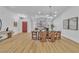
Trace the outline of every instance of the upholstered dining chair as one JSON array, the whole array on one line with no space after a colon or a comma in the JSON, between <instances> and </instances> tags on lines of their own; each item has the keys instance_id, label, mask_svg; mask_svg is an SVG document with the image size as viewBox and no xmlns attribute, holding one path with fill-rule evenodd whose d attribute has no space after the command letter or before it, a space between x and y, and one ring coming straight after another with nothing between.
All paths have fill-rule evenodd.
<instances>
[{"instance_id":1,"label":"upholstered dining chair","mask_svg":"<svg viewBox=\"0 0 79 59\"><path fill-rule=\"evenodd\" d=\"M48 41L50 42L54 42L56 38L55 37L55 32L51 32L49 33L49 37Z\"/></svg>"},{"instance_id":2,"label":"upholstered dining chair","mask_svg":"<svg viewBox=\"0 0 79 59\"><path fill-rule=\"evenodd\" d=\"M59 30L57 33L57 37L56 35L57 39L57 40L61 39L61 32Z\"/></svg>"},{"instance_id":3,"label":"upholstered dining chair","mask_svg":"<svg viewBox=\"0 0 79 59\"><path fill-rule=\"evenodd\" d=\"M47 32L46 31L42 32L44 31L40 31L39 34L39 40L42 42L46 42L46 36Z\"/></svg>"}]
</instances>

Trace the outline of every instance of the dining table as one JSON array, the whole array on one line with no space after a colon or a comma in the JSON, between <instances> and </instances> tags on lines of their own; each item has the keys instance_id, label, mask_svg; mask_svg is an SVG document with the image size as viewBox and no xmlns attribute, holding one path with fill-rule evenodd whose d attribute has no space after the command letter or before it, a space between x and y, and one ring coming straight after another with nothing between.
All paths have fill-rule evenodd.
<instances>
[{"instance_id":1,"label":"dining table","mask_svg":"<svg viewBox=\"0 0 79 59\"><path fill-rule=\"evenodd\" d=\"M47 29L45 30L38 30L32 31L32 37L33 39L33 35L34 31L36 34L35 35L36 39L34 40L41 40L42 39L43 41L42 37L43 39L45 35L46 40L53 39L51 38L57 39L61 39L61 31L50 31ZM42 36L41 37L41 35L42 35Z\"/></svg>"}]
</instances>

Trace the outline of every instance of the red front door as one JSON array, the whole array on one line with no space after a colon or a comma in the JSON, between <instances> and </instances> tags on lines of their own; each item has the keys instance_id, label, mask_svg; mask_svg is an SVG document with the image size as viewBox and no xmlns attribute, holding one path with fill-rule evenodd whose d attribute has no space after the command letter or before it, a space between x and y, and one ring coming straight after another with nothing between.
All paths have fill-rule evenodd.
<instances>
[{"instance_id":1,"label":"red front door","mask_svg":"<svg viewBox=\"0 0 79 59\"><path fill-rule=\"evenodd\" d=\"M24 21L22 23L22 32L27 32L27 23L28 22Z\"/></svg>"}]
</instances>

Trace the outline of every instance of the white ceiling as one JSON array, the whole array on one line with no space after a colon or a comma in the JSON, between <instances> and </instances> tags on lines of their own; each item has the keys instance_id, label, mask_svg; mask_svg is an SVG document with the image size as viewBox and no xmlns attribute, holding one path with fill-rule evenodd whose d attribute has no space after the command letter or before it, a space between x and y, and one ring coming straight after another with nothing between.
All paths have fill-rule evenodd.
<instances>
[{"instance_id":1,"label":"white ceiling","mask_svg":"<svg viewBox=\"0 0 79 59\"><path fill-rule=\"evenodd\" d=\"M52 14L52 21L54 21L56 17L56 18L61 15L62 13L64 13L67 9L69 9L71 6L52 6L50 10L49 6L5 6L4 8L6 8L8 10L12 12L17 14L20 14L21 15L22 14L22 15L32 16L32 17L35 17L35 16L39 15L39 12L41 15L49 15L51 13ZM45 16L46 18L47 16ZM51 11L51 12L50 12ZM49 17L49 16L48 17Z\"/></svg>"},{"instance_id":2,"label":"white ceiling","mask_svg":"<svg viewBox=\"0 0 79 59\"><path fill-rule=\"evenodd\" d=\"M16 13L20 13L32 16L35 15L39 14L39 12L42 12L40 14L45 14L45 15L50 13L50 9L49 6L8 6L4 7L11 11ZM52 16L60 14L65 10L69 8L68 6L52 6L51 10L52 12Z\"/></svg>"}]
</instances>

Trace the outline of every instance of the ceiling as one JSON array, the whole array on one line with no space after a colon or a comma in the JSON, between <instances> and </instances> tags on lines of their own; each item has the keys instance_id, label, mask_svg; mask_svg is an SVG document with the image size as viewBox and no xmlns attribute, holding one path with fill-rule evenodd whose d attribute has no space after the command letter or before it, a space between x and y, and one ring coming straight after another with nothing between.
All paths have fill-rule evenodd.
<instances>
[{"instance_id":1,"label":"ceiling","mask_svg":"<svg viewBox=\"0 0 79 59\"><path fill-rule=\"evenodd\" d=\"M19 13L28 15L32 16L31 15L33 16L34 15L40 14L38 13L43 14L50 14L48 13L52 12L52 16L55 15L57 15L62 12L68 8L70 7L66 6L52 6L50 10L49 6L7 6L4 8L6 8L11 11L17 13Z\"/></svg>"},{"instance_id":2,"label":"ceiling","mask_svg":"<svg viewBox=\"0 0 79 59\"><path fill-rule=\"evenodd\" d=\"M45 14L50 12L50 10L49 6L6 6L7 9L14 12L21 13L29 15L33 15L38 14L38 12L44 13ZM68 8L68 6L53 6L51 7L52 13L57 12L55 13L59 13Z\"/></svg>"}]
</instances>

